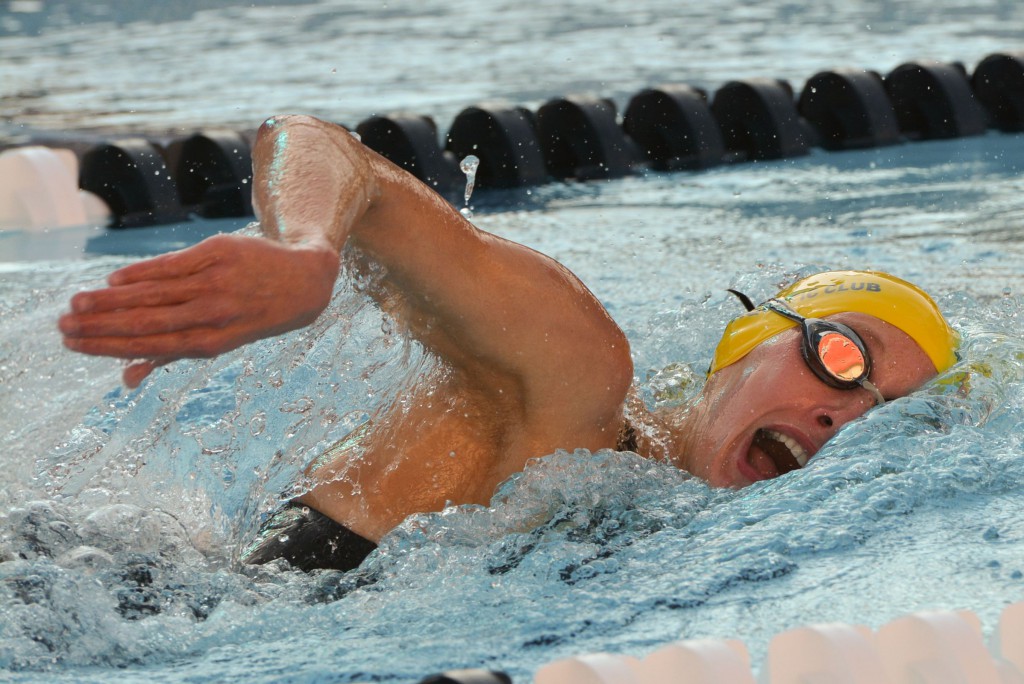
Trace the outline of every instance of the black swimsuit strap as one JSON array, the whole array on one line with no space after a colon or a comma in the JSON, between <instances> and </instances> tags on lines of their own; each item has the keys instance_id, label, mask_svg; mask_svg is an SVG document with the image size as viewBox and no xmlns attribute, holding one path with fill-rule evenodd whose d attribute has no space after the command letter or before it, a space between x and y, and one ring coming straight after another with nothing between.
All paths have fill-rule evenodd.
<instances>
[{"instance_id":1,"label":"black swimsuit strap","mask_svg":"<svg viewBox=\"0 0 1024 684\"><path fill-rule=\"evenodd\" d=\"M346 571L356 568L376 548L375 544L313 509L291 501L270 517L262 527L255 541L243 555L243 562L251 564L261 564L280 558L287 560L292 566L307 572L316 569L332 569Z\"/></svg>"}]
</instances>

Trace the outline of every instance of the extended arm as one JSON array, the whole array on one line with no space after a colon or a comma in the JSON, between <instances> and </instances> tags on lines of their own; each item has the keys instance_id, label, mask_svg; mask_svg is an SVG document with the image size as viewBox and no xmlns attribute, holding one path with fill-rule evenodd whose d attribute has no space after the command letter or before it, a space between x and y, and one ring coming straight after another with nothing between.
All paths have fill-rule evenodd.
<instances>
[{"instance_id":1,"label":"extended arm","mask_svg":"<svg viewBox=\"0 0 1024 684\"><path fill-rule=\"evenodd\" d=\"M71 312L59 320L66 347L85 353L135 359L124 372L125 384L135 387L154 367L181 358L214 356L252 341L292 330L311 323L326 308L339 268L338 252L349 230L368 208L373 184L364 156L336 145L334 152L315 148L313 136L289 135L289 119L269 121L261 128L254 152L254 198L266 240L222 234L192 247L127 266L109 275L107 288L78 294L71 300ZM290 124L299 128L326 127L323 123L299 118Z\"/></svg>"},{"instance_id":2,"label":"extended arm","mask_svg":"<svg viewBox=\"0 0 1024 684\"><path fill-rule=\"evenodd\" d=\"M265 238L217 236L188 249L125 267L109 276L109 288L75 295L71 312L59 322L68 348L87 353L148 360L135 363L124 372L127 385L137 384L154 366L180 358L216 355L254 340L308 325L326 308L338 271L340 250L349 243L386 268L385 295L392 310L424 344L481 384L513 388L522 394L524 405L557 403L558 395L584 397L597 390L622 396L632 376L625 338L593 296L568 270L537 252L475 229L437 194L366 148L341 128L306 117L282 117L262 126L254 151L255 199Z\"/></svg>"}]
</instances>

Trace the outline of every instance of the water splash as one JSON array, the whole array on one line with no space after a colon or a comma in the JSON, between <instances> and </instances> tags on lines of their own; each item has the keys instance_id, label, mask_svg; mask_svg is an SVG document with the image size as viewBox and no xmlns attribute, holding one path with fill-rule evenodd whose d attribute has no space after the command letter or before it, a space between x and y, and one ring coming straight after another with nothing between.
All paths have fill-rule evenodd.
<instances>
[{"instance_id":1,"label":"water splash","mask_svg":"<svg viewBox=\"0 0 1024 684\"><path fill-rule=\"evenodd\" d=\"M464 194L464 201L465 205L459 212L467 219L472 219L473 215L472 208L468 205L475 186L475 181L476 175L480 162L479 158L474 155L467 155L460 163L460 169L466 176L466 184Z\"/></svg>"},{"instance_id":2,"label":"water splash","mask_svg":"<svg viewBox=\"0 0 1024 684\"><path fill-rule=\"evenodd\" d=\"M1019 511L1024 415L1024 343L1019 332L1024 302L1011 292L985 305L965 296L941 300L965 338L960 376L888 404L848 427L803 471L737 492L712 490L669 465L615 452L563 452L537 459L503 485L488 506L465 506L409 518L357 572L307 575L275 566L236 566L231 555L314 456L374 418L375 406L393 401L432 365L422 352L404 349L400 336L366 297L383 273L347 271L327 315L308 330L257 343L219 359L171 365L135 392L111 389L94 412L88 409L117 376L107 362L46 351L69 281L94 281L111 268L85 263L54 272L32 267L6 282L1 377L23 388L5 405L3 465L17 486L0 487L0 671L25 682L80 681L86 669L156 681L260 679L251 675L278 667L310 672L314 653L344 678L401 677L411 667L422 673L491 663L525 681L536 668L570 651L641 653L681 636L745 636L756 660L762 659L768 635L790 620L877 624L917 609L969 606L990 624L1006 595L1019 595L1022 576ZM692 350L706 350L736 305L722 296L655 316L638 336L637 368L653 369L640 393L654 404L687 396L708 361ZM804 275L767 268L738 286L754 291ZM446 640L418 644L415 636L435 629L438 614L446 617ZM83 384L52 387L42 379L74 371ZM410 664L397 673L392 653L410 653ZM542 596L544 615L521 608Z\"/></svg>"}]
</instances>

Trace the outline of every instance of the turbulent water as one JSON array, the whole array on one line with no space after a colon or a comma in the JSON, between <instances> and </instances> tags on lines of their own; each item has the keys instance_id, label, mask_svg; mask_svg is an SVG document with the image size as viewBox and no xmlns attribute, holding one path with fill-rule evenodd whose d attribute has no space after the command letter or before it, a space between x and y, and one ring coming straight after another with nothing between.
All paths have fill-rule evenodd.
<instances>
[{"instance_id":1,"label":"turbulent water","mask_svg":"<svg viewBox=\"0 0 1024 684\"><path fill-rule=\"evenodd\" d=\"M341 280L329 312L312 327L211 361L173 364L132 393L118 386L118 363L63 352L54 324L69 297L138 253L188 242L189 232L164 229L103 239L91 230L46 235L0 234L0 620L0 681L183 681L408 682L450 667L505 669L523 683L545 662L588 651L642 654L679 637L740 638L760 663L770 636L790 627L828 620L877 626L913 610L973 609L990 632L1005 604L1024 599L1024 335L1022 136L996 135L731 167L695 174L648 174L605 183L565 184L473 196L475 223L556 256L586 281L630 335L641 392L652 405L693 395L722 324L737 311L725 287L739 287L759 298L819 267L879 268L909 278L932 292L964 337L963 360L942 379L847 426L806 469L738 492L714 491L669 466L618 452L543 454L483 507L454 508L408 520L357 572L312 574L237 565L238 549L313 458L433 370L433 364L368 303L354 277ZM695 7L693 3L634 3L627 9L494 3L387 3L369 9L341 3L206 3L130 19L49 1L41 14L14 2L0 11L4 126L11 135L30 127L167 129L201 123L246 126L283 107L348 118L401 107L445 117L478 99L503 96L522 103L580 89L615 95L676 76L710 86L733 77L779 75L797 79L838 63L886 69L908 58L976 59L1020 44L1021 4L905 2Z\"/></svg>"}]
</instances>

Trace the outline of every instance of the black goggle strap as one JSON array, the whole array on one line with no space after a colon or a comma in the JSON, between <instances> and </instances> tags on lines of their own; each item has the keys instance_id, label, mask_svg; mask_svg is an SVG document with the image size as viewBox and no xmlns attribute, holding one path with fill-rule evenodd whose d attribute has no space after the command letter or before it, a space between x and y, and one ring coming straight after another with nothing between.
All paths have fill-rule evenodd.
<instances>
[{"instance_id":1,"label":"black goggle strap","mask_svg":"<svg viewBox=\"0 0 1024 684\"><path fill-rule=\"evenodd\" d=\"M810 319L800 314L781 299L773 298L766 301L763 305L772 311L803 325Z\"/></svg>"},{"instance_id":2,"label":"black goggle strap","mask_svg":"<svg viewBox=\"0 0 1024 684\"><path fill-rule=\"evenodd\" d=\"M750 298L745 294L737 290L731 289L727 289L727 291L737 297L749 313L750 312L757 308Z\"/></svg>"},{"instance_id":3,"label":"black goggle strap","mask_svg":"<svg viewBox=\"0 0 1024 684\"><path fill-rule=\"evenodd\" d=\"M854 331L846 326L826 322L819 319L810 319L798 313L782 300L773 298L765 302L763 306L800 324L803 330L804 355L809 363L813 363L812 368L821 379L827 383L840 388L862 387L871 394L878 406L885 403L884 397L874 384L867 379L870 369L870 358L862 341ZM842 335L858 348L864 360L864 370L858 378L849 379L843 378L832 372L824 362L812 337L822 337L822 329Z\"/></svg>"}]
</instances>

